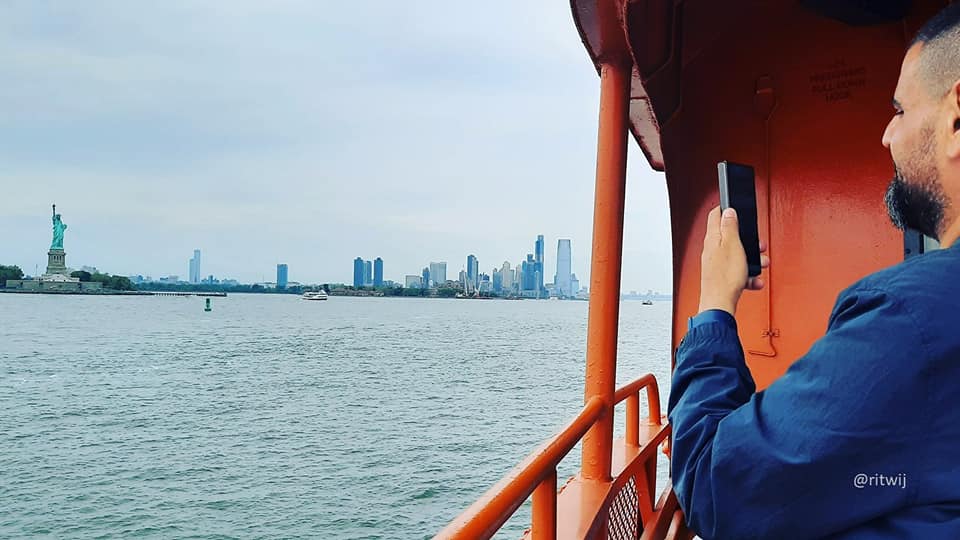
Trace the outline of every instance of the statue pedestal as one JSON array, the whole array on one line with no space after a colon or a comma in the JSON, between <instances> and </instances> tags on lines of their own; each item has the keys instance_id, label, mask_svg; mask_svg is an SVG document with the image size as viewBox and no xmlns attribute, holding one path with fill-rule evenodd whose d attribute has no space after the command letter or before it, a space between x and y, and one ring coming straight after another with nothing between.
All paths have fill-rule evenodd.
<instances>
[{"instance_id":1,"label":"statue pedestal","mask_svg":"<svg viewBox=\"0 0 960 540\"><path fill-rule=\"evenodd\" d=\"M67 275L67 268L65 265L65 253L63 249L51 249L48 253L48 265L46 270L46 274L56 274Z\"/></svg>"}]
</instances>

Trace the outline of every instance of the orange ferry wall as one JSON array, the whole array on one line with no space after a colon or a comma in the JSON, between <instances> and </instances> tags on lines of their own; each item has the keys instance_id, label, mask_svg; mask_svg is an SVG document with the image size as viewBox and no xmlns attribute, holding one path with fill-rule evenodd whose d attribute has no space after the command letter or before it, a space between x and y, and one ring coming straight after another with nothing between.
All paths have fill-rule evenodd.
<instances>
[{"instance_id":1,"label":"orange ferry wall","mask_svg":"<svg viewBox=\"0 0 960 540\"><path fill-rule=\"evenodd\" d=\"M855 28L795 6L750 2L751 9L734 12L716 7L720 3L703 1L681 4L683 31L690 48L683 53L681 103L671 118L661 118L661 142L670 199L674 257L674 351L686 331L687 318L698 311L700 259L707 212L719 203L716 163L725 159L755 166L761 238L767 242L773 265L764 274L768 290L744 293L737 312L741 341L759 390L766 387L823 334L837 294L862 276L903 260L903 234L891 227L882 199L893 172L891 157L881 145L881 135L892 114L891 101L906 44L918 25L944 3L931 1L916 7L906 22ZM633 26L629 33L643 32L642 25Z\"/></svg>"}]
</instances>

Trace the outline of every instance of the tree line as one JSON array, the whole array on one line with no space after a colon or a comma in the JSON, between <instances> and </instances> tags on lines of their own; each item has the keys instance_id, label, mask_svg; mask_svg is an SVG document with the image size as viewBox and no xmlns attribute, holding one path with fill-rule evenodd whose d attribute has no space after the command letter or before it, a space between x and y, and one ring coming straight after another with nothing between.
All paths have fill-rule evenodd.
<instances>
[{"instance_id":1,"label":"tree line","mask_svg":"<svg viewBox=\"0 0 960 540\"><path fill-rule=\"evenodd\" d=\"M82 270L72 272L70 276L75 278L79 278L81 282L98 282L102 283L103 288L113 290L128 291L136 289L128 277L107 274L98 272L92 273Z\"/></svg>"},{"instance_id":2,"label":"tree line","mask_svg":"<svg viewBox=\"0 0 960 540\"><path fill-rule=\"evenodd\" d=\"M76 271L71 273L71 277L79 278L81 282L100 282L105 289L125 291L134 290L133 285L127 277L100 273L91 273L84 271ZM21 280L25 277L21 268L15 265L8 266L4 265L0 265L0 287L5 287L8 280Z\"/></svg>"}]
</instances>

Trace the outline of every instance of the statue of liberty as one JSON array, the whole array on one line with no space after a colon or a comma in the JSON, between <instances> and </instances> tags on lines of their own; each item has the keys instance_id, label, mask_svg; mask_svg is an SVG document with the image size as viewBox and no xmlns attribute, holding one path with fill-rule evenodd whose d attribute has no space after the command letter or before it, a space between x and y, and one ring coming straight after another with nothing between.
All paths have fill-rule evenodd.
<instances>
[{"instance_id":1,"label":"statue of liberty","mask_svg":"<svg viewBox=\"0 0 960 540\"><path fill-rule=\"evenodd\" d=\"M63 240L64 232L67 228L67 225L62 222L61 215L56 213L55 204L53 206L53 215L52 219L53 227L53 238L50 250L58 249L56 250L63 250Z\"/></svg>"}]
</instances>

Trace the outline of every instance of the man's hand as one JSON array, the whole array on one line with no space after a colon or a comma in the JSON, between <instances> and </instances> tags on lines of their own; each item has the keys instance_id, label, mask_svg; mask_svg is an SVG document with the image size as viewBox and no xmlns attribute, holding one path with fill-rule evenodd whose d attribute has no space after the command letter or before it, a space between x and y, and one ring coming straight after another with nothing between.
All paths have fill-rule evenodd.
<instances>
[{"instance_id":1,"label":"man's hand","mask_svg":"<svg viewBox=\"0 0 960 540\"><path fill-rule=\"evenodd\" d=\"M699 312L711 309L721 309L733 315L742 292L746 289L757 290L764 288L764 281L759 277L748 278L748 270L745 252L739 236L738 219L735 212L731 207L722 214L718 205L709 214L701 261L701 290ZM769 266L769 257L764 254L766 247L761 241L760 245L762 269Z\"/></svg>"}]
</instances>

